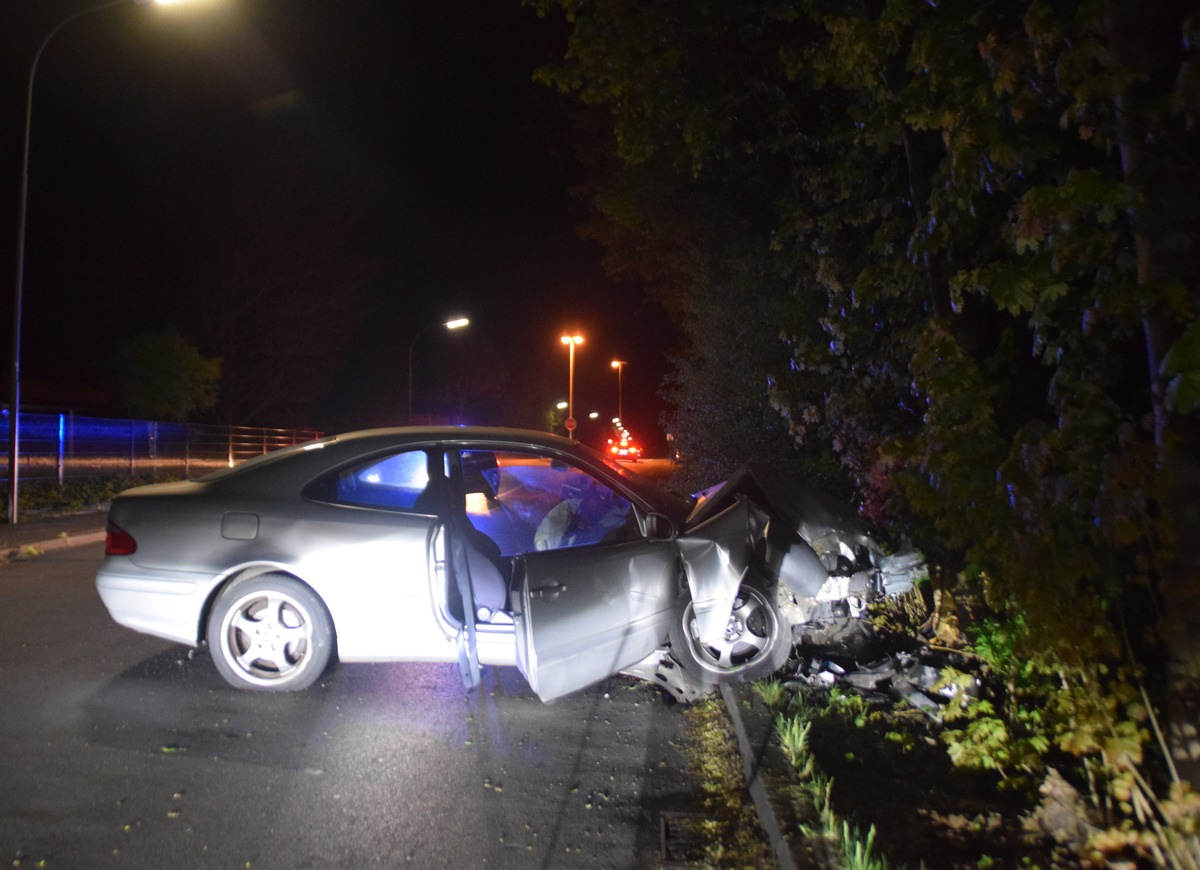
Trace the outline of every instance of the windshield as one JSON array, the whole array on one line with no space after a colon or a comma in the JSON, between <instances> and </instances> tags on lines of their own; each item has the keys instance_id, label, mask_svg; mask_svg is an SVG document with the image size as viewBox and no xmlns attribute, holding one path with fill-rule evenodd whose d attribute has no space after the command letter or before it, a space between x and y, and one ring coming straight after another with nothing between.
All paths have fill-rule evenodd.
<instances>
[{"instance_id":1,"label":"windshield","mask_svg":"<svg viewBox=\"0 0 1200 870\"><path fill-rule=\"evenodd\" d=\"M609 456L586 445L580 443L578 447L579 452L585 454L592 462L601 464L628 482L643 482L640 478Z\"/></svg>"},{"instance_id":2,"label":"windshield","mask_svg":"<svg viewBox=\"0 0 1200 870\"><path fill-rule=\"evenodd\" d=\"M691 499L665 489L643 476L633 472L612 458L581 443L577 447L579 452L586 460L601 466L620 477L623 483L656 511L681 520L688 515L692 507Z\"/></svg>"}]
</instances>

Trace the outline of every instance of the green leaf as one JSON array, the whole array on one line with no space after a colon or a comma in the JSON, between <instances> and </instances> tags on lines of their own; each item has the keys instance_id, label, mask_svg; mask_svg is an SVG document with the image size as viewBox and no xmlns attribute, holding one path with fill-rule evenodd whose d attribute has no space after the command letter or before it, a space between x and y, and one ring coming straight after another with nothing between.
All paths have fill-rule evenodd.
<instances>
[{"instance_id":1,"label":"green leaf","mask_svg":"<svg viewBox=\"0 0 1200 870\"><path fill-rule=\"evenodd\" d=\"M1186 414L1200 408L1200 322L1193 322L1174 343L1163 358L1159 372L1168 379L1165 400L1169 409Z\"/></svg>"}]
</instances>

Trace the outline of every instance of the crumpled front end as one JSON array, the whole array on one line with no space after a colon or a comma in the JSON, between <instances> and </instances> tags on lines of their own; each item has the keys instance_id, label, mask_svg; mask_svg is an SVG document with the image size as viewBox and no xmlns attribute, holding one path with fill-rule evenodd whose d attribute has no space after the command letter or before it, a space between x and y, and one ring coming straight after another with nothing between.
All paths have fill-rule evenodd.
<instances>
[{"instance_id":1,"label":"crumpled front end","mask_svg":"<svg viewBox=\"0 0 1200 870\"><path fill-rule=\"evenodd\" d=\"M701 493L685 534L678 541L695 607L698 632L702 638L717 638L725 630L739 586L756 565L778 581L777 598L781 618L793 626L841 618L862 618L873 600L907 593L927 572L922 555L911 549L887 555L853 518L837 517L809 490L790 477L764 466L749 464L723 484Z\"/></svg>"},{"instance_id":2,"label":"crumpled front end","mask_svg":"<svg viewBox=\"0 0 1200 870\"><path fill-rule=\"evenodd\" d=\"M801 624L843 617L860 618L864 616L870 603L885 597L902 595L928 574L923 557L913 549L886 556L876 545L866 546L828 529L820 538L810 544L802 539L794 540L784 553L777 572L782 586L790 595L780 595L781 610L791 624Z\"/></svg>"},{"instance_id":3,"label":"crumpled front end","mask_svg":"<svg viewBox=\"0 0 1200 870\"><path fill-rule=\"evenodd\" d=\"M676 540L682 558L692 598L697 637L703 642L716 642L724 635L731 616L735 598L750 569L757 542L764 535L769 516L744 498L739 500Z\"/></svg>"}]
</instances>

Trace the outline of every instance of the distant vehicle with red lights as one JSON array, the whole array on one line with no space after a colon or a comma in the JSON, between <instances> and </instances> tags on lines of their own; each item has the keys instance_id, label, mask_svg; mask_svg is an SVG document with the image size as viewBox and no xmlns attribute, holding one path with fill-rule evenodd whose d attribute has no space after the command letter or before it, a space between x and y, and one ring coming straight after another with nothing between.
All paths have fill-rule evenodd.
<instances>
[{"instance_id":1,"label":"distant vehicle with red lights","mask_svg":"<svg viewBox=\"0 0 1200 870\"><path fill-rule=\"evenodd\" d=\"M622 436L615 436L607 441L609 454L613 459L635 462L642 456L642 449L634 443L631 437L626 434Z\"/></svg>"}]
</instances>

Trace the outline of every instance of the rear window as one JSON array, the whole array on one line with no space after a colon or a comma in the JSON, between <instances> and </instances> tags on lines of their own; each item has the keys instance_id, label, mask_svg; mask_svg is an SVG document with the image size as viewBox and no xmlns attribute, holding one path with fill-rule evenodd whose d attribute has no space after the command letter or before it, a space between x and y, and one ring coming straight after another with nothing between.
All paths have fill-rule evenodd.
<instances>
[{"instance_id":1,"label":"rear window","mask_svg":"<svg viewBox=\"0 0 1200 870\"><path fill-rule=\"evenodd\" d=\"M428 481L428 454L423 450L412 450L390 455L336 471L316 481L305 490L305 496L314 500L354 506L398 510L420 510L419 499L426 492Z\"/></svg>"}]
</instances>

